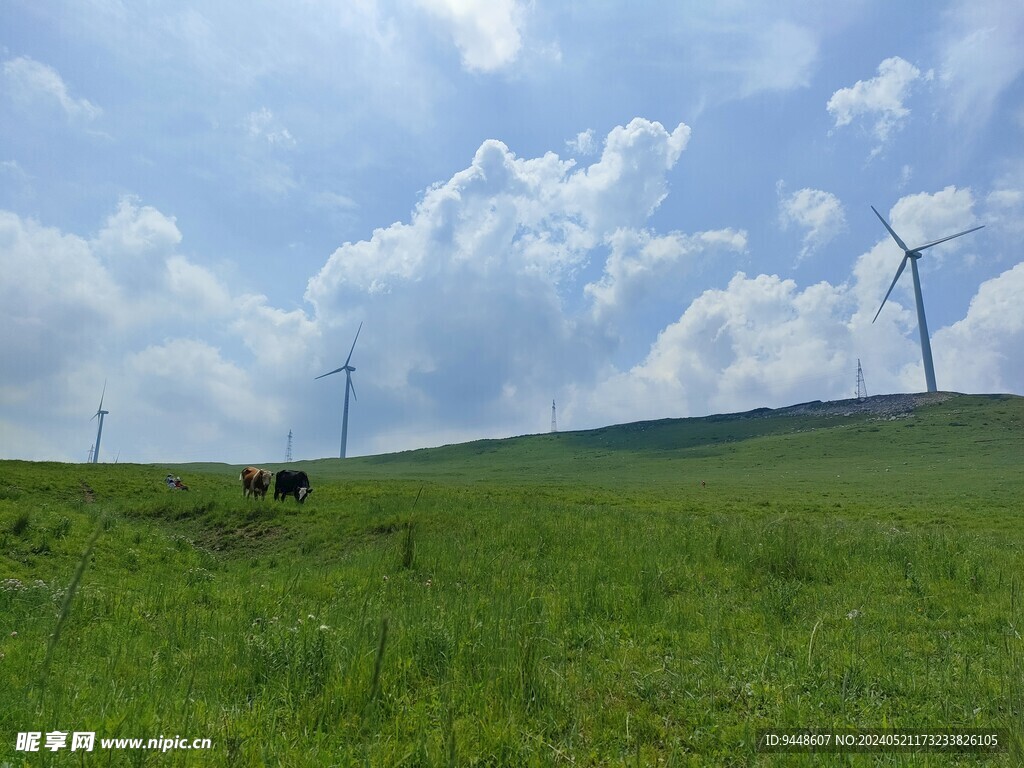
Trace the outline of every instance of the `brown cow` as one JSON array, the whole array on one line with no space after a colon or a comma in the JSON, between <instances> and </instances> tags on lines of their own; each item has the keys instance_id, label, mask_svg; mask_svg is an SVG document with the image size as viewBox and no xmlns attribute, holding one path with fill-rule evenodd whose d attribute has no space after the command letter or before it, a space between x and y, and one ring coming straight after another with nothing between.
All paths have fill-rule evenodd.
<instances>
[{"instance_id":1,"label":"brown cow","mask_svg":"<svg viewBox=\"0 0 1024 768\"><path fill-rule=\"evenodd\" d=\"M264 499L271 482L273 476L273 472L250 466L242 470L239 477L243 485L243 496Z\"/></svg>"}]
</instances>

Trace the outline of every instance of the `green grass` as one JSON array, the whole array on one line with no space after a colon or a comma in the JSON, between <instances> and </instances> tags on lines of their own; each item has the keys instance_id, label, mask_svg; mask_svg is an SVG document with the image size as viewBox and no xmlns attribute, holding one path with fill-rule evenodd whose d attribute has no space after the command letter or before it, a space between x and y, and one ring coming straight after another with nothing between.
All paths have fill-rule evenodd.
<instances>
[{"instance_id":1,"label":"green grass","mask_svg":"<svg viewBox=\"0 0 1024 768\"><path fill-rule=\"evenodd\" d=\"M316 489L306 504L243 501L235 465L63 465L0 461L0 764L78 763L67 751L28 756L13 750L17 732L95 731L98 737L209 737L211 752L96 751L89 760L114 765L993 765L1024 763L1024 643L1022 637L1024 399L960 396L919 409L907 418L760 416L663 421L358 459L302 462ZM768 755L754 749L762 728L999 729L1011 744L1000 754ZM169 492L161 482L168 470L181 475L193 491ZM67 592L80 566L85 568L70 600Z\"/></svg>"}]
</instances>

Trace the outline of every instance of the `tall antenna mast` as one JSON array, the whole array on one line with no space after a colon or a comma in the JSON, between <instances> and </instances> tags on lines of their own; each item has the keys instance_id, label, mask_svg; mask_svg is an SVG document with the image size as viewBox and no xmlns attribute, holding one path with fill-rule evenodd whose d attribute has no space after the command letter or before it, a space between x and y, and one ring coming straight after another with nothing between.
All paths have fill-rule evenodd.
<instances>
[{"instance_id":1,"label":"tall antenna mast","mask_svg":"<svg viewBox=\"0 0 1024 768\"><path fill-rule=\"evenodd\" d=\"M553 399L552 403L551 414L551 426L550 430L552 434L553 433L557 432L556 415L556 409L555 402Z\"/></svg>"},{"instance_id":2,"label":"tall antenna mast","mask_svg":"<svg viewBox=\"0 0 1024 768\"><path fill-rule=\"evenodd\" d=\"M290 463L292 460L292 450L293 436L291 428L288 434L285 461Z\"/></svg>"},{"instance_id":3,"label":"tall antenna mast","mask_svg":"<svg viewBox=\"0 0 1024 768\"><path fill-rule=\"evenodd\" d=\"M858 400L863 400L868 396L860 359L858 359L857 372L857 385L856 396Z\"/></svg>"}]
</instances>

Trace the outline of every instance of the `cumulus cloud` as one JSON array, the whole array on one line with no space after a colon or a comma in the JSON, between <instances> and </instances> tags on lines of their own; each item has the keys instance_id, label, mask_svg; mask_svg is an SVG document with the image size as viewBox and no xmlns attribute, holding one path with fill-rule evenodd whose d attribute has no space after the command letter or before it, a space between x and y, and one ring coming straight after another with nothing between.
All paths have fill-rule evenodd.
<instances>
[{"instance_id":1,"label":"cumulus cloud","mask_svg":"<svg viewBox=\"0 0 1024 768\"><path fill-rule=\"evenodd\" d=\"M933 344L937 379L941 380L941 389L966 392L1014 392L1019 390L1024 378L1024 361L1018 351L1024 348L1024 313L1021 309L1020 298L1024 293L1024 262L983 283L970 303L966 317L936 332Z\"/></svg>"},{"instance_id":2,"label":"cumulus cloud","mask_svg":"<svg viewBox=\"0 0 1024 768\"><path fill-rule=\"evenodd\" d=\"M420 4L430 13L449 25L452 37L461 54L463 66L469 71L490 72L502 69L515 61L522 45L521 30L523 19L523 10L515 0L495 0L485 3L466 2L466 0L419 0Z\"/></svg>"},{"instance_id":3,"label":"cumulus cloud","mask_svg":"<svg viewBox=\"0 0 1024 768\"><path fill-rule=\"evenodd\" d=\"M108 402L112 414L104 434L104 444L118 444L134 460L180 458L228 458L267 428L282 429L282 399L269 393L287 367L308 358L305 345L314 343L317 334L301 310L285 311L268 306L264 296L233 293L209 268L196 264L176 251L183 237L174 218L131 198L123 198L92 240L64 233L8 211L0 211L0 324L8 331L0 336L0 357L18 364L5 367L0 387L0 424L5 435L36 429L50 441L50 452L36 457L82 460L88 443L86 423L104 379L109 379ZM3 444L3 455L21 455L14 444Z\"/></svg>"},{"instance_id":4,"label":"cumulus cloud","mask_svg":"<svg viewBox=\"0 0 1024 768\"><path fill-rule=\"evenodd\" d=\"M935 193L920 193L904 196L893 207L890 213L890 223L908 246L913 247L946 236L976 224L973 190L950 185ZM926 252L940 261L944 254L956 252L965 247L969 248L972 241L956 239Z\"/></svg>"},{"instance_id":5,"label":"cumulus cloud","mask_svg":"<svg viewBox=\"0 0 1024 768\"><path fill-rule=\"evenodd\" d=\"M3 62L3 73L13 94L22 101L28 103L39 101L54 103L70 118L92 121L102 113L101 109L86 99L72 97L64 80L54 68L26 56L22 56Z\"/></svg>"},{"instance_id":6,"label":"cumulus cloud","mask_svg":"<svg viewBox=\"0 0 1024 768\"><path fill-rule=\"evenodd\" d=\"M118 324L117 308L123 299L122 291L83 238L63 233L7 211L0 211L0 316L4 330L0 337L0 357L9 362L4 367L4 382L22 384L57 373L70 354L89 355L97 348L99 341L89 330L97 326L107 327Z\"/></svg>"},{"instance_id":7,"label":"cumulus cloud","mask_svg":"<svg viewBox=\"0 0 1024 768\"><path fill-rule=\"evenodd\" d=\"M803 260L828 243L846 228L845 212L841 202L834 194L820 190L803 188L786 196L783 182L779 182L778 191L780 196L779 209L780 223L784 230L793 225L804 231L803 246L798 260Z\"/></svg>"},{"instance_id":8,"label":"cumulus cloud","mask_svg":"<svg viewBox=\"0 0 1024 768\"><path fill-rule=\"evenodd\" d=\"M949 186L935 193L919 193L902 197L887 214L882 211L891 225L909 247L914 247L968 228L975 223L974 198L971 189ZM853 272L855 279L853 289L857 295L858 304L869 322L875 314L904 255L879 222L878 227L879 239L876 245L856 261ZM950 254L960 253L971 248L969 240L960 238L924 251L930 263L941 263ZM886 304L885 312L879 316L878 323L899 313L899 296L909 295L911 309L913 302L908 272L900 280ZM916 317L909 312L905 316L906 324L916 328Z\"/></svg>"},{"instance_id":9,"label":"cumulus cloud","mask_svg":"<svg viewBox=\"0 0 1024 768\"><path fill-rule=\"evenodd\" d=\"M874 136L883 146L889 139L891 134L898 129L911 112L905 105L913 83L922 77L921 70L898 56L885 59L879 64L877 77L860 81L851 87L842 88L833 93L827 104L827 110L835 119L835 127L841 127L851 124L855 118L866 116L875 120L872 130Z\"/></svg>"},{"instance_id":10,"label":"cumulus cloud","mask_svg":"<svg viewBox=\"0 0 1024 768\"><path fill-rule=\"evenodd\" d=\"M610 250L601 279L586 285L583 290L592 299L594 312L599 317L605 317L613 313L633 313L654 301L667 298L677 291L698 259L705 259L717 251L742 252L746 250L747 237L745 232L728 229L703 232L692 235L675 232L662 236L643 230L622 228L605 239Z\"/></svg>"},{"instance_id":11,"label":"cumulus cloud","mask_svg":"<svg viewBox=\"0 0 1024 768\"><path fill-rule=\"evenodd\" d=\"M588 130L578 133L574 139L566 141L566 147L574 154L587 156L595 154L599 150L599 145L595 140L595 133L593 129L586 129Z\"/></svg>"},{"instance_id":12,"label":"cumulus cloud","mask_svg":"<svg viewBox=\"0 0 1024 768\"><path fill-rule=\"evenodd\" d=\"M369 240L342 245L309 283L306 297L316 308L318 321L342 359L357 322L370 317L361 338L363 361L388 396L415 400L449 429L462 429L473 423L513 423L540 396L547 397L570 376L582 381L592 378L613 343L611 330L588 307L577 285L596 247L604 244L625 255L630 231L643 240L642 225L668 192L667 175L686 145L690 130L682 124L670 132L659 123L638 119L610 131L600 158L582 169L552 153L534 159L517 158L502 142L484 141L469 167L427 191L409 219L375 231ZM626 277L610 273L606 285L590 297L606 304L626 289ZM712 247L721 234L709 232L705 239L677 237L673 260L680 248ZM394 314L394 307L423 307L423 311Z\"/></svg>"},{"instance_id":13,"label":"cumulus cloud","mask_svg":"<svg viewBox=\"0 0 1024 768\"><path fill-rule=\"evenodd\" d=\"M837 386L850 364L850 329L839 319L849 314L849 299L841 288L822 283L800 290L794 281L769 274L749 278L742 272L736 274L725 289L705 290L678 319L661 331L644 360L628 371L613 374L588 393L580 393L573 405L577 418L595 419L604 411L610 419L694 415L772 405L839 394Z\"/></svg>"},{"instance_id":14,"label":"cumulus cloud","mask_svg":"<svg viewBox=\"0 0 1024 768\"><path fill-rule=\"evenodd\" d=\"M876 323L870 322L901 257L882 228L878 244L858 258L850 280L836 285L823 282L803 288L780 276L736 274L724 289L707 289L688 306L679 318L662 329L641 362L629 369L606 373L592 388L575 387L562 412L577 423L595 425L616 420L693 415L788 404L810 399L838 399L852 396L856 360L861 358L875 392L922 391L924 383L912 294L906 307L898 303L897 291ZM1012 391L1020 387L1021 369L1018 357L1024 316L1013 302L1024 281L1023 264L981 285L965 319L932 334L940 388L973 391ZM901 198L887 215L898 232L914 244L968 227L975 220L972 190L949 187L932 194L922 193ZM934 255L958 253L966 247L953 240Z\"/></svg>"},{"instance_id":15,"label":"cumulus cloud","mask_svg":"<svg viewBox=\"0 0 1024 768\"><path fill-rule=\"evenodd\" d=\"M104 377L109 379L104 449L134 460L200 459L245 461L261 459L294 427L308 456L335 452L342 405L339 381L312 378L343 363L359 322L365 323L352 360L359 399L350 416L352 454L544 430L552 396L558 398L562 428L580 428L624 420L692 415L852 395L856 358L862 358L873 391L920 390L923 386L913 310L899 291L876 324L870 322L899 258L880 226L877 245L860 256L848 282L802 286L779 275L734 273L724 286L693 291L701 263L730 259L748 247L745 233L729 228L693 233L653 231L648 218L661 202L690 131L639 119L609 132L601 156L585 167L552 154L523 159L499 141L484 141L467 167L427 190L406 221L376 230L369 239L340 246L306 286L311 309L276 307L263 295L240 293L214 271L179 252L185 239L174 218L133 198L124 198L91 239L58 231L12 213L0 212L0 323L17 331L0 336L0 356L27 363L8 367L0 384L0 423L6 436L28 434L30 418L51 447L49 457L82 459L93 436L88 425ZM1020 313L1014 308L1024 274L1019 265L981 286L965 319L933 335L940 386L970 389L1015 388L1019 379ZM975 218L972 190L951 188L899 199L887 215L910 243L965 228ZM650 318L654 298L688 290L697 299L676 304L671 316ZM1015 200L1007 186L988 203L992 217ZM141 262L156 279L132 282ZM958 360L969 361L968 371L948 373ZM938 246L948 258L964 245ZM5 443L0 450L11 456L19 447Z\"/></svg>"}]
</instances>

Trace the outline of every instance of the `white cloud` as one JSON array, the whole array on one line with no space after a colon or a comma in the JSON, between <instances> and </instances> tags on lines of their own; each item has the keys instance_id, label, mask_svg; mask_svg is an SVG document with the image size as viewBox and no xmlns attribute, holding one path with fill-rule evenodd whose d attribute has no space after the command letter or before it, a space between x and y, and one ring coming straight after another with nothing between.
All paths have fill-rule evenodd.
<instances>
[{"instance_id":1,"label":"white cloud","mask_svg":"<svg viewBox=\"0 0 1024 768\"><path fill-rule=\"evenodd\" d=\"M1024 346L1024 311L1021 306L1021 298L1024 294L1024 262L983 283L972 300L965 318L935 333L933 341L936 375L942 389L966 392L1017 392L1024 381L1024 360L1020 353Z\"/></svg>"},{"instance_id":2,"label":"white cloud","mask_svg":"<svg viewBox=\"0 0 1024 768\"><path fill-rule=\"evenodd\" d=\"M170 303L175 313L188 314L197 314L202 317L213 318L227 314L231 311L233 301L228 290L210 270L181 256L172 256L166 260L166 283L159 283L170 295Z\"/></svg>"},{"instance_id":3,"label":"white cloud","mask_svg":"<svg viewBox=\"0 0 1024 768\"><path fill-rule=\"evenodd\" d=\"M670 299L677 292L697 260L705 260L719 250L743 252L747 245L746 232L728 229L704 232L691 235L675 232L661 237L647 231L623 228L615 231L605 240L610 250L603 274L599 281L585 285L584 292L593 299L594 313L600 318L616 313L634 313L660 300Z\"/></svg>"},{"instance_id":4,"label":"white cloud","mask_svg":"<svg viewBox=\"0 0 1024 768\"><path fill-rule=\"evenodd\" d=\"M595 154L599 149L599 144L595 141L593 128L579 133L574 139L566 141L566 146L572 153L585 156Z\"/></svg>"},{"instance_id":5,"label":"white cloud","mask_svg":"<svg viewBox=\"0 0 1024 768\"><path fill-rule=\"evenodd\" d=\"M25 361L0 380L0 423L5 435L24 435L30 413L58 456L81 460L94 433L87 424L104 378L110 378L105 449L132 460L201 459L244 461L264 458L293 426L315 456L336 451L340 401L338 381L313 381L313 377L343 363L359 321L365 324L352 360L359 399L351 414L350 448L353 454L543 429L555 396L562 428L581 428L615 421L702 414L852 395L856 360L861 357L873 392L922 389L915 319L900 290L874 326L870 321L900 258L879 225L877 245L860 257L849 282L803 286L779 276L735 274L723 288L705 290L688 306L659 301L677 291L691 293L695 269L748 248L745 233L730 228L694 233L652 231L648 218L661 202L690 131L636 119L610 133L600 158L583 168L554 154L520 159L499 141L484 141L467 168L427 190L407 221L376 230L370 239L340 246L306 288L314 312L274 306L265 296L246 293L180 252L184 239L175 219L130 197L123 199L92 240L62 233L11 213L0 213L0 323L20 331L0 337L0 357ZM1020 313L1013 303L1024 275L1019 266L980 287L965 320L933 334L940 387L974 389L1019 387ZM913 244L965 228L975 219L972 190L951 188L900 198L888 215L899 232ZM792 199L793 223L811 228L830 218L814 193L803 202ZM994 216L1017 201L1010 186L985 197ZM960 350L969 350L970 380L947 374ZM968 250L956 242L936 248L938 257ZM675 306L670 318L650 317L654 306ZM132 282L141 263L155 278ZM640 355L619 344L643 338ZM9 456L18 448L6 442L0 449Z\"/></svg>"},{"instance_id":6,"label":"white cloud","mask_svg":"<svg viewBox=\"0 0 1024 768\"><path fill-rule=\"evenodd\" d=\"M693 415L788 404L813 399L839 399L852 396L857 358L862 359L872 392L921 391L924 385L915 310L899 305L896 291L876 323L870 322L900 260L882 227L882 240L857 260L852 281L834 285L823 282L802 289L793 281L766 274L751 278L738 272L724 289L706 290L673 322L660 333L644 359L630 370L606 372L593 388L575 387L562 412L576 424L594 426L611 421ZM965 319L932 333L939 388L969 391L1019 391L1023 371L1018 353L1024 333L1024 316L1017 298L1024 287L1024 264L980 286ZM974 220L972 191L950 187L933 194L920 193L899 199L888 217L908 243L919 243L968 227ZM965 246L954 241L937 247L929 256L960 252Z\"/></svg>"},{"instance_id":7,"label":"white cloud","mask_svg":"<svg viewBox=\"0 0 1024 768\"><path fill-rule=\"evenodd\" d=\"M942 62L939 71L939 81L950 95L951 103L949 114L957 122L979 125L988 121L1000 97L1024 73L1024 47L1020 42L1024 37L1024 5L998 0L959 0L946 15L941 45Z\"/></svg>"},{"instance_id":8,"label":"white cloud","mask_svg":"<svg viewBox=\"0 0 1024 768\"><path fill-rule=\"evenodd\" d=\"M588 250L616 230L641 225L667 195L666 172L672 168L689 139L689 128L681 123L671 134L660 123L638 119L610 131L600 160L575 172L573 161L562 161L552 153L530 160L516 158L503 143L491 139L480 146L470 167L427 191L408 222L376 230L370 240L345 244L334 253L318 276L311 280L307 295L323 316L336 306L338 291L356 291L372 296L399 290L402 285L422 281L448 268L484 276L511 270L556 281L570 276L586 257Z\"/></svg>"},{"instance_id":9,"label":"white cloud","mask_svg":"<svg viewBox=\"0 0 1024 768\"><path fill-rule=\"evenodd\" d=\"M119 324L118 309L122 302L122 292L84 239L49 228L6 211L0 211L0 324L5 330L0 336L0 358L9 362L4 367L4 381L23 384L56 373L70 355L89 356L103 340L91 330L98 326L105 328Z\"/></svg>"},{"instance_id":10,"label":"white cloud","mask_svg":"<svg viewBox=\"0 0 1024 768\"><path fill-rule=\"evenodd\" d=\"M292 147L296 146L296 141L287 128L280 124L280 122L268 108L263 107L259 110L249 113L244 122L248 135L253 138L261 139L273 146Z\"/></svg>"},{"instance_id":11,"label":"white cloud","mask_svg":"<svg viewBox=\"0 0 1024 768\"><path fill-rule=\"evenodd\" d=\"M863 115L876 119L871 132L881 144L885 144L894 130L898 129L910 112L904 103L909 96L912 84L922 76L920 70L900 57L892 57L882 61L878 68L878 75L871 79L857 82L854 86L837 90L828 101L827 110L835 119L836 128L848 125L856 118Z\"/></svg>"},{"instance_id":12,"label":"white cloud","mask_svg":"<svg viewBox=\"0 0 1024 768\"><path fill-rule=\"evenodd\" d=\"M34 430L46 435L52 447L48 457L82 461L89 437L86 423L103 380L109 378L110 436L105 427L104 444L121 448L132 460L239 456L247 444L265 443L264 429L282 428L285 401L272 392L284 378L310 366L308 347L318 339L315 327L301 310L286 311L269 307L264 296L236 295L211 271L175 252L182 238L173 217L125 197L91 241L0 210L0 324L8 331L0 336L0 357L18 364L5 367L0 386L0 428L6 436ZM19 448L5 440L0 455L22 455Z\"/></svg>"},{"instance_id":13,"label":"white cloud","mask_svg":"<svg viewBox=\"0 0 1024 768\"><path fill-rule=\"evenodd\" d=\"M780 195L779 212L780 223L785 230L792 224L804 231L803 246L800 253L800 261L826 245L846 228L845 212L841 202L834 194L820 190L804 188L783 197L784 186L781 181L777 187Z\"/></svg>"},{"instance_id":14,"label":"white cloud","mask_svg":"<svg viewBox=\"0 0 1024 768\"><path fill-rule=\"evenodd\" d=\"M904 242L911 248L968 228L976 222L972 190L949 186L935 193L918 193L900 198L888 213L881 211ZM874 316L900 264L903 254L879 221L877 225L879 240L873 248L858 259L854 267L855 290L861 311L868 322ZM914 301L908 272L903 275L886 304L885 310L878 318L878 324L900 316L905 327L911 331L916 330L916 317L911 310L900 315L899 296L908 296L911 309ZM929 264L941 264L947 255L960 253L973 247L968 237L950 241L927 250L922 261L927 258Z\"/></svg>"},{"instance_id":15,"label":"white cloud","mask_svg":"<svg viewBox=\"0 0 1024 768\"><path fill-rule=\"evenodd\" d=\"M72 98L65 82L56 70L29 57L22 56L3 62L3 73L14 95L26 102L41 100L55 102L68 117L89 121L98 117L103 111L85 98Z\"/></svg>"},{"instance_id":16,"label":"white cloud","mask_svg":"<svg viewBox=\"0 0 1024 768\"><path fill-rule=\"evenodd\" d=\"M521 29L523 21L523 10L515 0L492 0L482 3L465 0L419 0L420 4L429 12L449 25L453 39L461 54L463 65L468 71L491 72L505 68L515 61L522 47Z\"/></svg>"},{"instance_id":17,"label":"white cloud","mask_svg":"<svg viewBox=\"0 0 1024 768\"><path fill-rule=\"evenodd\" d=\"M533 397L548 396L570 378L583 382L593 377L612 343L609 329L589 311L577 279L596 246L641 225L667 194L667 175L685 146L690 130L681 124L670 133L658 123L638 119L610 131L601 158L583 169L550 153L535 159L516 158L501 141L484 141L469 167L428 190L408 221L377 230L369 240L342 245L309 283L307 294L326 339L342 361L358 321L367 320L357 355L377 386L401 408L416 402L420 419L429 418L445 429L468 429L473 423L511 424L532 407ZM732 232L676 238L692 249L741 238ZM627 287L611 278L603 300ZM383 428L406 418L399 409ZM404 307L424 310L395 312Z\"/></svg>"},{"instance_id":18,"label":"white cloud","mask_svg":"<svg viewBox=\"0 0 1024 768\"><path fill-rule=\"evenodd\" d=\"M800 290L794 281L764 274L751 278L738 272L724 290L709 290L700 295L677 320L659 334L645 359L631 370L610 376L589 393L579 392L572 406L576 418L595 423L612 420L694 415L775 405L838 394L843 375L850 366L850 329L838 319L849 312L849 301L842 289L823 283Z\"/></svg>"},{"instance_id":19,"label":"white cloud","mask_svg":"<svg viewBox=\"0 0 1024 768\"><path fill-rule=\"evenodd\" d=\"M750 38L743 49L730 51L744 67L741 91L742 95L751 95L758 92L788 90L808 85L818 59L818 40L816 34L807 27L784 20L777 20L763 26L756 25L749 28Z\"/></svg>"},{"instance_id":20,"label":"white cloud","mask_svg":"<svg viewBox=\"0 0 1024 768\"><path fill-rule=\"evenodd\" d=\"M976 224L973 194L971 188L960 188L950 185L935 193L920 193L904 196L891 209L889 222L908 246L912 248L970 227ZM928 250L927 255L941 261L944 254L953 253L965 248L970 248L973 241L957 239Z\"/></svg>"},{"instance_id":21,"label":"white cloud","mask_svg":"<svg viewBox=\"0 0 1024 768\"><path fill-rule=\"evenodd\" d=\"M152 206L140 206L136 197L127 196L121 198L116 212L109 217L93 244L97 251L112 258L131 257L150 253L165 256L181 242L182 237L173 216L166 216Z\"/></svg>"},{"instance_id":22,"label":"white cloud","mask_svg":"<svg viewBox=\"0 0 1024 768\"><path fill-rule=\"evenodd\" d=\"M570 207L578 210L590 228L602 237L620 227L640 227L668 194L666 172L673 167L689 141L691 131L687 125L681 123L669 134L660 123L637 118L624 127L618 126L608 133L600 161L568 177L565 190Z\"/></svg>"}]
</instances>

